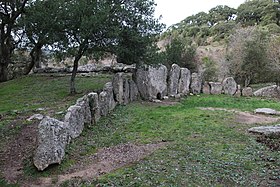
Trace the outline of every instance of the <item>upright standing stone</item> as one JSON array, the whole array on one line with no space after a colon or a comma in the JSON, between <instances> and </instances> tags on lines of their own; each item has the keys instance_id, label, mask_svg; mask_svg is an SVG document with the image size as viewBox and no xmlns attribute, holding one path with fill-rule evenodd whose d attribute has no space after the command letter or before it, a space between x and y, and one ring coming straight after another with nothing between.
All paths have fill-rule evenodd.
<instances>
[{"instance_id":1,"label":"upright standing stone","mask_svg":"<svg viewBox=\"0 0 280 187\"><path fill-rule=\"evenodd\" d=\"M108 101L109 105L109 111L111 111L116 107L116 103L114 99L113 86L112 82L107 82L109 83L106 83L103 89L103 91L107 92Z\"/></svg>"},{"instance_id":2,"label":"upright standing stone","mask_svg":"<svg viewBox=\"0 0 280 187\"><path fill-rule=\"evenodd\" d=\"M206 94L210 94L210 86L208 82L204 82L203 87L203 93Z\"/></svg>"},{"instance_id":3,"label":"upright standing stone","mask_svg":"<svg viewBox=\"0 0 280 187\"><path fill-rule=\"evenodd\" d=\"M113 80L113 89L115 101L120 104L123 104L124 103L123 98L124 98L123 93L124 95L123 90L123 86L124 88L123 81L124 83L123 78L123 73L118 73L114 75Z\"/></svg>"},{"instance_id":4,"label":"upright standing stone","mask_svg":"<svg viewBox=\"0 0 280 187\"><path fill-rule=\"evenodd\" d=\"M241 86L239 85L237 85L237 90L234 96L239 97L241 97Z\"/></svg>"},{"instance_id":5,"label":"upright standing stone","mask_svg":"<svg viewBox=\"0 0 280 187\"><path fill-rule=\"evenodd\" d=\"M91 118L91 114L89 102L89 98L86 96L83 97L78 99L76 103L76 105L81 107L82 111L81 112L84 116L84 123L87 125L91 124L92 119Z\"/></svg>"},{"instance_id":6,"label":"upright standing stone","mask_svg":"<svg viewBox=\"0 0 280 187\"><path fill-rule=\"evenodd\" d=\"M129 93L130 89L129 86L129 82L127 78L124 78L123 81L123 104L126 105L128 104L130 100L129 97Z\"/></svg>"},{"instance_id":7,"label":"upright standing stone","mask_svg":"<svg viewBox=\"0 0 280 187\"><path fill-rule=\"evenodd\" d=\"M98 94L96 93L89 93L88 96L89 100L89 104L91 113L92 120L92 124L96 124L99 121L100 117L100 113Z\"/></svg>"},{"instance_id":8,"label":"upright standing stone","mask_svg":"<svg viewBox=\"0 0 280 187\"><path fill-rule=\"evenodd\" d=\"M180 68L177 64L173 64L171 67L170 74L169 72L168 85L168 95L171 96L176 96L179 92L179 84L180 72Z\"/></svg>"},{"instance_id":9,"label":"upright standing stone","mask_svg":"<svg viewBox=\"0 0 280 187\"><path fill-rule=\"evenodd\" d=\"M38 170L42 171L50 165L53 164L60 164L65 155L65 149L70 140L70 138L67 132L67 130L63 122L57 120L52 118L46 117L40 123L38 127L38 146L35 153L34 158L33 157L34 164Z\"/></svg>"},{"instance_id":10,"label":"upright standing stone","mask_svg":"<svg viewBox=\"0 0 280 187\"><path fill-rule=\"evenodd\" d=\"M137 101L139 93L138 90L136 83L131 79L129 79L129 90L130 88L129 94L130 102Z\"/></svg>"},{"instance_id":11,"label":"upright standing stone","mask_svg":"<svg viewBox=\"0 0 280 187\"><path fill-rule=\"evenodd\" d=\"M253 96L253 91L251 87L245 87L247 88L243 88L242 91L242 96L249 97Z\"/></svg>"},{"instance_id":12,"label":"upright standing stone","mask_svg":"<svg viewBox=\"0 0 280 187\"><path fill-rule=\"evenodd\" d=\"M199 94L201 93L202 85L202 80L198 73L192 73L191 78L191 92L194 94Z\"/></svg>"},{"instance_id":13,"label":"upright standing stone","mask_svg":"<svg viewBox=\"0 0 280 187\"><path fill-rule=\"evenodd\" d=\"M226 78L223 82L222 85L223 83L223 89L225 94L230 95L234 96L233 95L237 92L237 84L233 78L234 77L228 77L230 78Z\"/></svg>"},{"instance_id":14,"label":"upright standing stone","mask_svg":"<svg viewBox=\"0 0 280 187\"><path fill-rule=\"evenodd\" d=\"M210 94L215 95L217 95L222 94L222 90L223 88L221 83L219 82L209 82L210 88Z\"/></svg>"},{"instance_id":15,"label":"upright standing stone","mask_svg":"<svg viewBox=\"0 0 280 187\"><path fill-rule=\"evenodd\" d=\"M84 115L82 107L77 105L74 105L69 107L65 116L64 122L66 127L68 130L69 134L71 138L75 138L79 136L82 132L84 128L85 118L84 120Z\"/></svg>"},{"instance_id":16,"label":"upright standing stone","mask_svg":"<svg viewBox=\"0 0 280 187\"><path fill-rule=\"evenodd\" d=\"M191 77L191 72L186 68L181 68L180 72L179 87L179 93L180 93L184 95L185 95L189 94L190 90L189 91L190 87Z\"/></svg>"},{"instance_id":17,"label":"upright standing stone","mask_svg":"<svg viewBox=\"0 0 280 187\"><path fill-rule=\"evenodd\" d=\"M144 66L140 68L137 69L136 76L136 82L140 95L144 100L163 99L163 97L167 95L167 68L163 65L158 65L156 66Z\"/></svg>"},{"instance_id":18,"label":"upright standing stone","mask_svg":"<svg viewBox=\"0 0 280 187\"><path fill-rule=\"evenodd\" d=\"M99 98L100 114L102 116L107 116L109 113L109 103L108 96L107 92L103 91L99 94Z\"/></svg>"}]
</instances>

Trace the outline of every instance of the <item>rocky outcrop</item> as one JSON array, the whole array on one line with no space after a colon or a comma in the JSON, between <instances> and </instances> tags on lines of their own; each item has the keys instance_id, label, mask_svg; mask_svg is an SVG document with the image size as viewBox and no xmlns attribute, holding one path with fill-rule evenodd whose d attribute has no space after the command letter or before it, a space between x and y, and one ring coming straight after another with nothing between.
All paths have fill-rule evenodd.
<instances>
[{"instance_id":1,"label":"rocky outcrop","mask_svg":"<svg viewBox=\"0 0 280 187\"><path fill-rule=\"evenodd\" d=\"M280 95L280 89L275 85L266 87L260 89L253 93L255 94L252 95L256 96L261 97L270 97L268 98L279 97Z\"/></svg>"},{"instance_id":2,"label":"rocky outcrop","mask_svg":"<svg viewBox=\"0 0 280 187\"><path fill-rule=\"evenodd\" d=\"M215 95L222 94L223 87L221 83L219 82L209 82L210 88L210 94Z\"/></svg>"},{"instance_id":3,"label":"rocky outcrop","mask_svg":"<svg viewBox=\"0 0 280 187\"><path fill-rule=\"evenodd\" d=\"M153 66L148 66L146 65L136 70L136 82L140 95L144 100L163 99L163 97L167 95L167 69L165 66L161 65Z\"/></svg>"},{"instance_id":4,"label":"rocky outcrop","mask_svg":"<svg viewBox=\"0 0 280 187\"><path fill-rule=\"evenodd\" d=\"M40 122L40 123L38 127L38 147L36 150L34 158L34 164L38 169L38 170L42 171L52 164L60 164L65 155L65 150L66 146L70 140L69 135L64 123L55 119L47 117Z\"/></svg>"},{"instance_id":5,"label":"rocky outcrop","mask_svg":"<svg viewBox=\"0 0 280 187\"><path fill-rule=\"evenodd\" d=\"M169 74L168 81L168 95L170 96L174 96L178 94L179 90L179 84L180 72L180 68L177 64L173 64L171 67Z\"/></svg>"},{"instance_id":6,"label":"rocky outcrop","mask_svg":"<svg viewBox=\"0 0 280 187\"><path fill-rule=\"evenodd\" d=\"M179 86L179 93L185 95L189 94L190 90L191 74L191 72L186 68L181 68L180 71Z\"/></svg>"},{"instance_id":7,"label":"rocky outcrop","mask_svg":"<svg viewBox=\"0 0 280 187\"><path fill-rule=\"evenodd\" d=\"M253 91L251 87L245 87L247 88L243 88L242 91L242 96L249 97L253 96Z\"/></svg>"},{"instance_id":8,"label":"rocky outcrop","mask_svg":"<svg viewBox=\"0 0 280 187\"><path fill-rule=\"evenodd\" d=\"M200 94L202 89L202 81L201 76L197 73L192 73L191 78L191 87L190 85L191 89L191 92L194 94Z\"/></svg>"},{"instance_id":9,"label":"rocky outcrop","mask_svg":"<svg viewBox=\"0 0 280 187\"><path fill-rule=\"evenodd\" d=\"M237 91L237 84L234 79L233 77L229 77L225 79L224 79L223 83L222 81L223 89L225 94L233 96Z\"/></svg>"}]
</instances>

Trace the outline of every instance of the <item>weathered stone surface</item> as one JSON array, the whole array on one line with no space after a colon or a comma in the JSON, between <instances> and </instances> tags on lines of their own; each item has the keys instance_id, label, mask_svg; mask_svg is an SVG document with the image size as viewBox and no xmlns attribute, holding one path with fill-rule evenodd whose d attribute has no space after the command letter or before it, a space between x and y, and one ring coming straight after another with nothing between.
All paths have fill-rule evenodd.
<instances>
[{"instance_id":1,"label":"weathered stone surface","mask_svg":"<svg viewBox=\"0 0 280 187\"><path fill-rule=\"evenodd\" d=\"M136 83L131 79L129 79L129 90L130 88L129 94L130 102L137 101L139 93L138 90Z\"/></svg>"},{"instance_id":2,"label":"weathered stone surface","mask_svg":"<svg viewBox=\"0 0 280 187\"><path fill-rule=\"evenodd\" d=\"M162 99L163 97L167 95L167 68L163 65L159 65L157 66L144 66L140 68L137 69L136 76L136 83L141 97L145 100Z\"/></svg>"},{"instance_id":3,"label":"weathered stone surface","mask_svg":"<svg viewBox=\"0 0 280 187\"><path fill-rule=\"evenodd\" d=\"M210 88L210 93L213 95L217 95L222 94L223 87L221 83L219 82L209 82Z\"/></svg>"},{"instance_id":4,"label":"weathered stone surface","mask_svg":"<svg viewBox=\"0 0 280 187\"><path fill-rule=\"evenodd\" d=\"M100 112L99 103L98 94L96 93L89 93L88 96L89 100L89 104L91 113L92 120L92 124L96 124L99 121L100 117Z\"/></svg>"},{"instance_id":5,"label":"weathered stone surface","mask_svg":"<svg viewBox=\"0 0 280 187\"><path fill-rule=\"evenodd\" d=\"M259 114L274 115L279 115L280 113L277 111L273 109L267 108L259 108L255 110L254 113Z\"/></svg>"},{"instance_id":6,"label":"weathered stone surface","mask_svg":"<svg viewBox=\"0 0 280 187\"><path fill-rule=\"evenodd\" d=\"M280 125L275 125L277 126L263 126L251 128L248 131L248 132L262 135L271 136L280 136Z\"/></svg>"},{"instance_id":7,"label":"weathered stone surface","mask_svg":"<svg viewBox=\"0 0 280 187\"><path fill-rule=\"evenodd\" d=\"M116 103L114 99L113 86L112 82L107 82L109 83L106 83L103 89L103 91L107 92L107 94L109 105L109 111L111 111L116 107Z\"/></svg>"},{"instance_id":8,"label":"weathered stone surface","mask_svg":"<svg viewBox=\"0 0 280 187\"><path fill-rule=\"evenodd\" d=\"M237 84L233 78L234 77L229 77L227 78L222 82L224 93L228 95L232 95L233 96L237 91Z\"/></svg>"},{"instance_id":9,"label":"weathered stone surface","mask_svg":"<svg viewBox=\"0 0 280 187\"><path fill-rule=\"evenodd\" d=\"M86 125L90 125L92 120L90 108L89 102L89 98L86 96L83 97L78 99L76 103L76 105L81 107L81 115L85 116L84 117L84 122Z\"/></svg>"},{"instance_id":10,"label":"weathered stone surface","mask_svg":"<svg viewBox=\"0 0 280 187\"><path fill-rule=\"evenodd\" d=\"M99 94L99 98L100 114L102 116L107 116L109 113L109 103L108 96L107 92L103 91Z\"/></svg>"},{"instance_id":11,"label":"weathered stone surface","mask_svg":"<svg viewBox=\"0 0 280 187\"><path fill-rule=\"evenodd\" d=\"M68 130L69 134L71 138L75 138L79 136L82 132L84 128L85 121L85 117L84 110L81 106L75 105L69 107L65 116L64 122L66 127Z\"/></svg>"},{"instance_id":12,"label":"weathered stone surface","mask_svg":"<svg viewBox=\"0 0 280 187\"><path fill-rule=\"evenodd\" d=\"M180 72L179 87L179 93L186 95L189 94L190 90L191 74L190 70L189 70L186 68L181 68Z\"/></svg>"},{"instance_id":13,"label":"weathered stone surface","mask_svg":"<svg viewBox=\"0 0 280 187\"><path fill-rule=\"evenodd\" d=\"M123 104L126 105L128 104L130 100L130 96L129 93L130 95L130 90L128 78L124 78L123 83Z\"/></svg>"},{"instance_id":14,"label":"weathered stone surface","mask_svg":"<svg viewBox=\"0 0 280 187\"><path fill-rule=\"evenodd\" d=\"M65 149L70 140L67 130L63 122L57 120L52 118L46 117L40 123L38 127L38 146L36 150L34 158L33 157L34 164L38 170L42 171L52 164L60 164L62 160L65 155Z\"/></svg>"},{"instance_id":15,"label":"weathered stone surface","mask_svg":"<svg viewBox=\"0 0 280 187\"><path fill-rule=\"evenodd\" d=\"M253 96L253 91L251 87L245 87L247 88L243 88L242 91L242 96L249 97Z\"/></svg>"},{"instance_id":16,"label":"weathered stone surface","mask_svg":"<svg viewBox=\"0 0 280 187\"><path fill-rule=\"evenodd\" d=\"M237 85L237 90L234 96L239 97L241 96L241 86L239 85Z\"/></svg>"},{"instance_id":17,"label":"weathered stone surface","mask_svg":"<svg viewBox=\"0 0 280 187\"><path fill-rule=\"evenodd\" d=\"M263 97L267 97L271 98L275 97L279 97L280 93L280 89L276 87L278 86L274 85L272 86L265 87L260 89L255 92L254 91L254 96Z\"/></svg>"},{"instance_id":18,"label":"weathered stone surface","mask_svg":"<svg viewBox=\"0 0 280 187\"><path fill-rule=\"evenodd\" d=\"M197 73L192 73L191 78L191 87L190 85L191 89L191 92L194 94L199 94L201 93L202 85L202 81L201 76Z\"/></svg>"},{"instance_id":19,"label":"weathered stone surface","mask_svg":"<svg viewBox=\"0 0 280 187\"><path fill-rule=\"evenodd\" d=\"M45 117L41 114L35 114L31 116L26 120L28 121L37 120L41 120Z\"/></svg>"},{"instance_id":20,"label":"weathered stone surface","mask_svg":"<svg viewBox=\"0 0 280 187\"><path fill-rule=\"evenodd\" d=\"M124 94L123 91L124 91L123 88L124 87L123 84L124 80L123 82L123 73L118 73L114 75L113 80L113 90L115 101L120 104L124 104L123 97L124 97L123 94Z\"/></svg>"},{"instance_id":21,"label":"weathered stone surface","mask_svg":"<svg viewBox=\"0 0 280 187\"><path fill-rule=\"evenodd\" d=\"M203 93L206 94L210 94L210 86L208 82L205 82L203 85Z\"/></svg>"},{"instance_id":22,"label":"weathered stone surface","mask_svg":"<svg viewBox=\"0 0 280 187\"><path fill-rule=\"evenodd\" d=\"M180 68L177 64L173 64L171 67L169 74L168 81L168 95L170 96L174 96L178 94L179 88L180 69Z\"/></svg>"}]
</instances>

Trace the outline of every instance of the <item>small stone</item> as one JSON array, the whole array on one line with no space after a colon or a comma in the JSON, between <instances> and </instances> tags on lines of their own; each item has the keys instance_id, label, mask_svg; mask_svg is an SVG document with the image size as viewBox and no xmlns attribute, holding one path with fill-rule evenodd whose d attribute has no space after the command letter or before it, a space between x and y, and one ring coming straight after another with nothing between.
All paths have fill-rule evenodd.
<instances>
[{"instance_id":1,"label":"small stone","mask_svg":"<svg viewBox=\"0 0 280 187\"><path fill-rule=\"evenodd\" d=\"M261 134L259 135L274 136L279 136L280 134L280 125L275 125L277 126L264 126L251 128L247 131L249 132L252 133Z\"/></svg>"},{"instance_id":2,"label":"small stone","mask_svg":"<svg viewBox=\"0 0 280 187\"><path fill-rule=\"evenodd\" d=\"M37 120L41 120L45 117L41 114L35 114L33 115L27 119L27 121L31 121L35 119Z\"/></svg>"},{"instance_id":3,"label":"small stone","mask_svg":"<svg viewBox=\"0 0 280 187\"><path fill-rule=\"evenodd\" d=\"M242 96L246 97L250 97L253 96L253 91L251 87L245 87L247 88L243 88L242 91Z\"/></svg>"},{"instance_id":4,"label":"small stone","mask_svg":"<svg viewBox=\"0 0 280 187\"><path fill-rule=\"evenodd\" d=\"M258 114L273 115L279 115L279 112L273 109L267 108L259 108L255 110L254 113Z\"/></svg>"}]
</instances>

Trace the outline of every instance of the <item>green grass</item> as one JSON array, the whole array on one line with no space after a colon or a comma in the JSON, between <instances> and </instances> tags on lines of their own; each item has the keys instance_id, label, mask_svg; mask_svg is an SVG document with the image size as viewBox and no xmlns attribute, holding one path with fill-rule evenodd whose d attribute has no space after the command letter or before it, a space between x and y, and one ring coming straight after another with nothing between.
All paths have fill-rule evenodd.
<instances>
[{"instance_id":1,"label":"green grass","mask_svg":"<svg viewBox=\"0 0 280 187\"><path fill-rule=\"evenodd\" d=\"M255 137L247 135L246 130L254 125L235 124L232 113L221 111L202 111L196 107L216 107L251 111L257 107L270 107L280 110L280 105L278 102L253 98L236 98L225 96L192 96L175 106L154 106L137 103L131 104L125 107L120 105L110 117L101 120L99 124L86 130L81 137L74 141L67 151L70 159L79 156L84 156L93 152L86 153L82 147L88 147L87 142L94 142L97 149L107 146L112 146L123 143L132 142L144 144L161 141L166 141L170 142L169 146L165 149L156 152L140 162L131 166L120 169L90 182L79 182L80 185L89 186L94 186L98 184L100 186L262 186L260 185L269 186L277 185L277 180L280 180L280 160L279 151L273 152L263 145L256 142Z\"/></svg>"}]
</instances>

